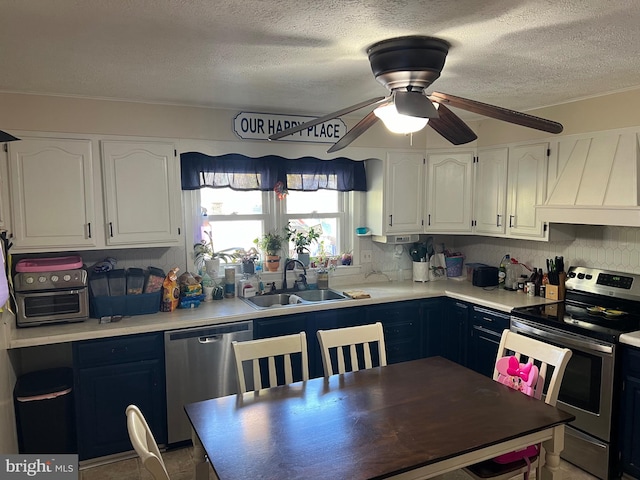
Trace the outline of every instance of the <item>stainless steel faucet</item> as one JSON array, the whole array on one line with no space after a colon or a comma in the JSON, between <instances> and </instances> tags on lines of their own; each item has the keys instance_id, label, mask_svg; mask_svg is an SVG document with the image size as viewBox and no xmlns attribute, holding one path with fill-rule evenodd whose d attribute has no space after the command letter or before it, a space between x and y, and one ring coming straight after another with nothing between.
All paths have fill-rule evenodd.
<instances>
[{"instance_id":1,"label":"stainless steel faucet","mask_svg":"<svg viewBox=\"0 0 640 480\"><path fill-rule=\"evenodd\" d=\"M282 290L285 291L287 290L287 279L286 281L287 273L287 266L291 263L297 263L302 267L304 276L306 279L306 268L304 264L300 261L296 259L289 259L285 262L284 267L284 269L282 286Z\"/></svg>"}]
</instances>

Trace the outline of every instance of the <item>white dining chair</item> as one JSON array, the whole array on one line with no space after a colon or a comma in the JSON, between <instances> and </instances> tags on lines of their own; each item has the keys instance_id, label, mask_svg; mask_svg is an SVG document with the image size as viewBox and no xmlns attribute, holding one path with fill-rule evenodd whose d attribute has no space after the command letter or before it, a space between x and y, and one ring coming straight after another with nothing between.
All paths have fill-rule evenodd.
<instances>
[{"instance_id":1,"label":"white dining chair","mask_svg":"<svg viewBox=\"0 0 640 480\"><path fill-rule=\"evenodd\" d=\"M542 398L545 385L547 383L547 391L544 399L545 403L554 406L556 405L563 377L572 353L570 349L557 347L504 329L499 346L496 361L505 356L513 355L522 363L531 359L539 369L538 379L534 389L534 398ZM475 479L506 480L520 474L527 480L531 468L536 468L536 479L541 479L541 469L544 463L544 452L541 444L537 458L529 458L530 466L524 459L505 464L499 464L490 459L464 468L465 472ZM499 371L494 367L493 379L498 380Z\"/></svg>"},{"instance_id":2,"label":"white dining chair","mask_svg":"<svg viewBox=\"0 0 640 480\"><path fill-rule=\"evenodd\" d=\"M153 435L143 415L138 407L134 405L129 405L126 409L127 427L130 439L134 449L140 458L144 466L151 474L155 480L170 480L168 473L157 444Z\"/></svg>"},{"instance_id":3,"label":"white dining chair","mask_svg":"<svg viewBox=\"0 0 640 480\"><path fill-rule=\"evenodd\" d=\"M301 361L302 381L309 379L308 357L305 332L297 334L261 339L241 342L233 341L232 345L236 362L238 387L239 393L244 393L248 391L246 383L244 365L251 361L253 373L252 378L254 391L262 388L260 360L267 359L269 387L278 386L276 363L276 357L282 357L284 367L284 384L288 384L293 382L292 354L300 354Z\"/></svg>"},{"instance_id":4,"label":"white dining chair","mask_svg":"<svg viewBox=\"0 0 640 480\"><path fill-rule=\"evenodd\" d=\"M328 330L318 330L317 335L321 351L325 377L346 372L345 351L347 351L351 366L351 371L357 371L363 368L368 369L373 367L372 354L372 346L377 344L378 354L378 367L387 365L383 326L379 321L373 324ZM362 345L364 365L360 364L358 357L358 345ZM331 353L335 349L337 360L337 369L334 370L331 358Z\"/></svg>"}]
</instances>

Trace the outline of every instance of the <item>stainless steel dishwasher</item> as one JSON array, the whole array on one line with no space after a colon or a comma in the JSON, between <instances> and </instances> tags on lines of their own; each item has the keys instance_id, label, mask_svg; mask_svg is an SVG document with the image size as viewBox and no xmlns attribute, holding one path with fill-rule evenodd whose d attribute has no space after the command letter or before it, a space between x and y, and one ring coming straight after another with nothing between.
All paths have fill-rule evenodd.
<instances>
[{"instance_id":1,"label":"stainless steel dishwasher","mask_svg":"<svg viewBox=\"0 0 640 480\"><path fill-rule=\"evenodd\" d=\"M229 324L223 324L209 327L167 331L164 338L165 343L166 383L168 438L169 445L191 439L191 428L183 407L188 403L237 393L236 372L231 343L233 341L244 341L253 339L253 322L247 321Z\"/></svg>"}]
</instances>

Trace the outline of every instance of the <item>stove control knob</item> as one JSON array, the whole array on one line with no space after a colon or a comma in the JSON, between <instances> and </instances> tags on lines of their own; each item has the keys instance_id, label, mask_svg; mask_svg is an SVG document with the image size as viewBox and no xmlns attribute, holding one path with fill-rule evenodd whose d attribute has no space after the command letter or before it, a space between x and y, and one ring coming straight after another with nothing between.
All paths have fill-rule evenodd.
<instances>
[{"instance_id":1,"label":"stove control knob","mask_svg":"<svg viewBox=\"0 0 640 480\"><path fill-rule=\"evenodd\" d=\"M578 279L583 279L585 278L585 274L583 273L579 273L578 275Z\"/></svg>"},{"instance_id":2,"label":"stove control knob","mask_svg":"<svg viewBox=\"0 0 640 480\"><path fill-rule=\"evenodd\" d=\"M27 277L25 281L28 284L32 284L34 282L34 278L32 277Z\"/></svg>"},{"instance_id":3,"label":"stove control knob","mask_svg":"<svg viewBox=\"0 0 640 480\"><path fill-rule=\"evenodd\" d=\"M568 276L571 278L574 278L576 275L576 273L572 271L573 272L569 272Z\"/></svg>"},{"instance_id":4,"label":"stove control knob","mask_svg":"<svg viewBox=\"0 0 640 480\"><path fill-rule=\"evenodd\" d=\"M52 275L51 277L51 281L53 282L57 282L59 279L60 278L56 275Z\"/></svg>"},{"instance_id":5,"label":"stove control knob","mask_svg":"<svg viewBox=\"0 0 640 480\"><path fill-rule=\"evenodd\" d=\"M64 275L63 280L67 282L71 280L71 276L69 274L65 274L67 275Z\"/></svg>"},{"instance_id":6,"label":"stove control knob","mask_svg":"<svg viewBox=\"0 0 640 480\"><path fill-rule=\"evenodd\" d=\"M586 277L584 277L588 280L590 280L594 277L590 274L586 274Z\"/></svg>"},{"instance_id":7,"label":"stove control knob","mask_svg":"<svg viewBox=\"0 0 640 480\"><path fill-rule=\"evenodd\" d=\"M38 279L39 282L41 283L45 283L47 279L45 276L40 276Z\"/></svg>"}]
</instances>

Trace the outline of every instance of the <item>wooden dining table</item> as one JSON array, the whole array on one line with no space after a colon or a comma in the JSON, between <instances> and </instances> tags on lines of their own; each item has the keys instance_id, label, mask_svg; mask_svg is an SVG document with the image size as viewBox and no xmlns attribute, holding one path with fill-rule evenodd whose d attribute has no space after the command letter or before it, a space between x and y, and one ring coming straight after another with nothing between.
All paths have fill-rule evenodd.
<instances>
[{"instance_id":1,"label":"wooden dining table","mask_svg":"<svg viewBox=\"0 0 640 480\"><path fill-rule=\"evenodd\" d=\"M280 480L317 478L339 480L395 478L400 479L430 478L526 446L542 442L546 452L543 479L561 480L559 455L564 446L564 424L574 419L572 415L523 394L464 367L440 357L432 357L271 388L187 404L185 410L193 428L194 452L197 480L207 480L211 467L221 480L268 479Z\"/></svg>"}]
</instances>

